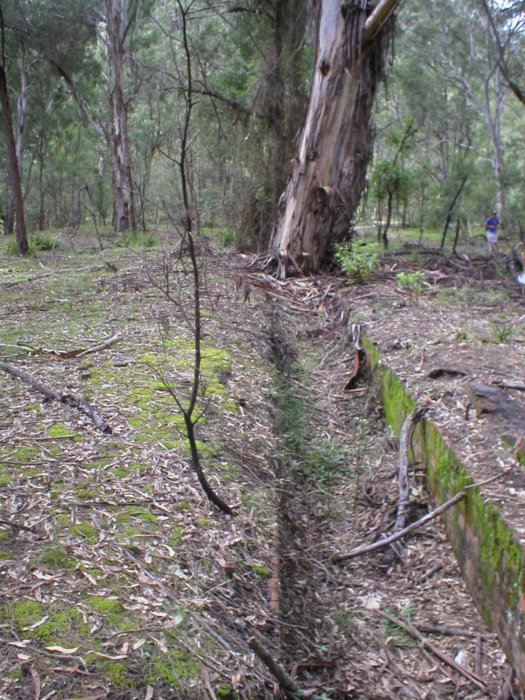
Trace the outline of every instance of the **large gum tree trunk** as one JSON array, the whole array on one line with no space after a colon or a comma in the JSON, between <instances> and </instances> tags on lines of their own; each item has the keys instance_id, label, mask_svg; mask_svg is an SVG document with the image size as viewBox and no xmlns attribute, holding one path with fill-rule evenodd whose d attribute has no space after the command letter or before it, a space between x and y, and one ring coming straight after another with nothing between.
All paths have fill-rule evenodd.
<instances>
[{"instance_id":1,"label":"large gum tree trunk","mask_svg":"<svg viewBox=\"0 0 525 700\"><path fill-rule=\"evenodd\" d=\"M135 212L132 179L131 161L128 132L128 109L124 91L125 49L124 43L128 26L128 0L105 0L106 14L106 25L108 49L109 87L110 137L113 159L113 170L115 197L115 231L120 232L135 229Z\"/></svg>"},{"instance_id":2,"label":"large gum tree trunk","mask_svg":"<svg viewBox=\"0 0 525 700\"><path fill-rule=\"evenodd\" d=\"M315 67L307 115L287 189L281 197L278 221L271 243L271 253L278 261L278 275L283 278L291 268L304 273L318 271L328 247L348 234L365 184L366 172L372 151L371 114L376 91L383 74L384 61L393 29L392 13L398 0L383 0L373 5L365 0L319 0Z\"/></svg>"},{"instance_id":3,"label":"large gum tree trunk","mask_svg":"<svg viewBox=\"0 0 525 700\"><path fill-rule=\"evenodd\" d=\"M20 255L26 255L29 250L25 220L24 205L20 174L17 158L16 145L12 122L12 114L9 99L7 80L3 59L0 63L0 103L2 118L6 140L7 162L8 181L12 199L15 227L17 251Z\"/></svg>"}]
</instances>

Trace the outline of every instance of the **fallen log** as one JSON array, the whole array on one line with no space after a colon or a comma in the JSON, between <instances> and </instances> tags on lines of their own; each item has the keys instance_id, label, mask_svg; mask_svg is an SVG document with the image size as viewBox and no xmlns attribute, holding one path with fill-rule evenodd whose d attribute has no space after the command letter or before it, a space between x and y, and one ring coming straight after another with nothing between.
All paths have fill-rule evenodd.
<instances>
[{"instance_id":1,"label":"fallen log","mask_svg":"<svg viewBox=\"0 0 525 700\"><path fill-rule=\"evenodd\" d=\"M52 389L24 371L10 365L0 362L0 369L12 376L16 377L29 385L34 389L43 394L47 401L54 400L67 405L78 410L88 416L98 430L109 435L113 432L100 412L81 397L76 397L68 393L61 394Z\"/></svg>"}]
</instances>

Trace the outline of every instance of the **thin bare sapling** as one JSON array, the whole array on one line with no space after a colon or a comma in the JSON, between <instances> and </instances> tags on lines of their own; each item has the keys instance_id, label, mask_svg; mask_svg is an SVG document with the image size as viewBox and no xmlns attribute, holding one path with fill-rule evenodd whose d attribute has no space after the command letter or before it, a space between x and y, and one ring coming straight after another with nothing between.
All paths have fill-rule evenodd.
<instances>
[{"instance_id":1,"label":"thin bare sapling","mask_svg":"<svg viewBox=\"0 0 525 700\"><path fill-rule=\"evenodd\" d=\"M188 398L184 402L172 384L164 378L163 382L184 420L185 434L190 450L192 467L203 490L209 500L224 513L234 516L234 511L214 490L207 479L202 466L201 455L198 448L195 429L204 412L199 410L198 401L202 388L202 319L201 296L202 287L201 272L193 234L193 216L197 208L191 185L191 175L189 161L191 144L190 131L194 97L191 48L188 30L188 23L192 2L176 1L179 15L180 45L182 49L182 60L178 57L176 49L172 45L172 53L179 79L179 92L182 96L183 102L180 121L180 150L177 157L168 156L178 170L183 206L183 218L182 223L169 210L168 206L163 207L181 238L177 256L179 264L185 251L188 254L192 284L192 308L189 313L172 284L172 267L168 256L164 258L162 290L167 300L176 306L191 329L193 345L193 363L192 380Z\"/></svg>"}]
</instances>

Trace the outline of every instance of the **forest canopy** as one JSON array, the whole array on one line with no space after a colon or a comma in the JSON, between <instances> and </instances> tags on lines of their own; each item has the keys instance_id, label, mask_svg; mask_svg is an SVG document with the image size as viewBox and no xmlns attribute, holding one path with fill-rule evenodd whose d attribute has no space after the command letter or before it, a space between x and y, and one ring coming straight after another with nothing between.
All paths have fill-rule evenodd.
<instances>
[{"instance_id":1,"label":"forest canopy","mask_svg":"<svg viewBox=\"0 0 525 700\"><path fill-rule=\"evenodd\" d=\"M314 54L316 8L310 0L249 0L234 2L146 0L8 1L2 3L1 68L11 114L3 120L12 124L13 145L4 137L0 144L0 215L5 233L11 233L18 217L9 168L16 152L25 222L30 233L51 228L110 227L117 231L155 229L180 220L184 200L177 172L191 77L192 120L187 138L190 183L196 226L228 228L240 249L266 250L278 206L295 158L308 103ZM524 153L523 3L482 0L433 0L423 5L407 0L399 11L394 45L387 58L386 80L378 95L372 119L374 149L363 196L352 223L419 227L442 228L454 202L454 214L468 225L481 223L493 207L508 230L521 230L525 216L523 199Z\"/></svg>"}]
</instances>

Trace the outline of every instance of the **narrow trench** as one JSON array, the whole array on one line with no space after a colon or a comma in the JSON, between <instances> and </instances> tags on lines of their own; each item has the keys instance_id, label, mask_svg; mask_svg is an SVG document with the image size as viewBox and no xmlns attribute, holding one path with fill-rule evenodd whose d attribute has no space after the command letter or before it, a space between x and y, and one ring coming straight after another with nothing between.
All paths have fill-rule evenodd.
<instances>
[{"instance_id":1,"label":"narrow trench","mask_svg":"<svg viewBox=\"0 0 525 700\"><path fill-rule=\"evenodd\" d=\"M330 620L326 613L327 603L322 592L330 582L331 576L323 562L319 546L331 525L316 500L316 469L323 470L323 453L310 429L311 420L308 391L308 373L301 367L298 350L278 307L274 304L272 308L270 336L271 359L276 369L275 412L275 428L281 444L281 451L276 460L278 503L278 533L277 540L279 575L279 593L281 628L279 642L281 659L288 670L292 671L301 688L322 687L323 691L312 696L322 698L346 697L334 692L329 646L331 633Z\"/></svg>"}]
</instances>

